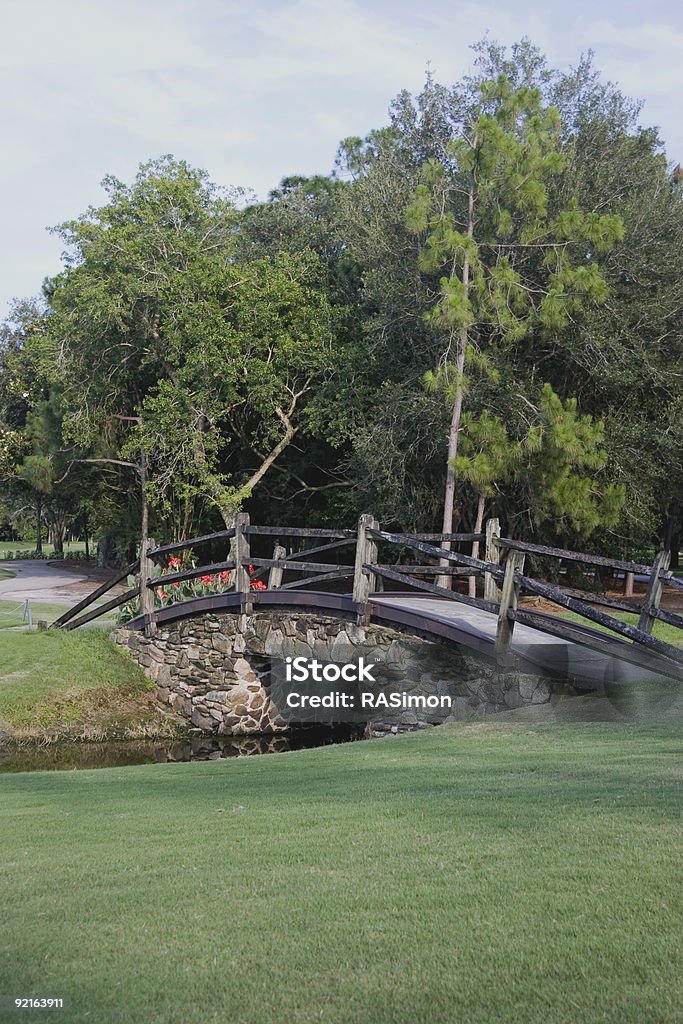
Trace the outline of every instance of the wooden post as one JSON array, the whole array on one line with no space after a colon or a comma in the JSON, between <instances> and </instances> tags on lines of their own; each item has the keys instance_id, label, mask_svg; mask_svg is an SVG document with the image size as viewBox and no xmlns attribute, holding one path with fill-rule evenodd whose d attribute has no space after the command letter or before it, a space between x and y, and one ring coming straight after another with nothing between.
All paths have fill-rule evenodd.
<instances>
[{"instance_id":1,"label":"wooden post","mask_svg":"<svg viewBox=\"0 0 683 1024\"><path fill-rule=\"evenodd\" d=\"M274 566L270 568L267 584L267 589L276 589L280 587L282 583L283 573L283 569L279 567ZM273 560L280 560L286 559L287 555L287 551L283 546L275 545L273 552Z\"/></svg>"},{"instance_id":2,"label":"wooden post","mask_svg":"<svg viewBox=\"0 0 683 1024\"><path fill-rule=\"evenodd\" d=\"M241 596L241 613L247 615L251 614L252 610L250 582L250 577L248 568L250 560L250 544L249 537L246 531L250 523L249 513L238 513L235 520L235 589Z\"/></svg>"},{"instance_id":3,"label":"wooden post","mask_svg":"<svg viewBox=\"0 0 683 1024\"><path fill-rule=\"evenodd\" d=\"M157 547L153 538L147 538L141 543L140 558L140 602L141 612L144 616L144 630L145 636L150 637L155 635L157 630L155 608L155 592L146 585L153 577L154 563L147 553Z\"/></svg>"},{"instance_id":4,"label":"wooden post","mask_svg":"<svg viewBox=\"0 0 683 1024\"><path fill-rule=\"evenodd\" d=\"M496 541L500 536L500 523L498 518L488 518L486 525L485 551L484 560L489 563L500 564L500 549ZM497 602L500 596L500 592L495 578L489 573L484 573L484 600Z\"/></svg>"},{"instance_id":5,"label":"wooden post","mask_svg":"<svg viewBox=\"0 0 683 1024\"><path fill-rule=\"evenodd\" d=\"M634 596L634 572L626 572L625 576L624 589L624 596L630 598Z\"/></svg>"},{"instance_id":6,"label":"wooden post","mask_svg":"<svg viewBox=\"0 0 683 1024\"><path fill-rule=\"evenodd\" d=\"M355 562L353 584L353 601L358 607L358 624L366 623L368 616L368 600L370 592L376 588L376 575L363 567L365 565L373 565L377 563L377 546L375 542L368 534L368 529L379 529L379 523L369 514L362 514L359 519L358 524Z\"/></svg>"},{"instance_id":7,"label":"wooden post","mask_svg":"<svg viewBox=\"0 0 683 1024\"><path fill-rule=\"evenodd\" d=\"M670 562L670 550L661 550L656 556L649 579L645 599L642 606L638 624L638 628L646 633L651 634L657 611L660 605L663 584L659 574L668 570Z\"/></svg>"},{"instance_id":8,"label":"wooden post","mask_svg":"<svg viewBox=\"0 0 683 1024\"><path fill-rule=\"evenodd\" d=\"M519 583L516 578L516 574L523 571L525 555L522 551L510 550L507 559L500 601L496 640L496 647L499 652L506 652L509 648L512 640L519 592Z\"/></svg>"}]
</instances>

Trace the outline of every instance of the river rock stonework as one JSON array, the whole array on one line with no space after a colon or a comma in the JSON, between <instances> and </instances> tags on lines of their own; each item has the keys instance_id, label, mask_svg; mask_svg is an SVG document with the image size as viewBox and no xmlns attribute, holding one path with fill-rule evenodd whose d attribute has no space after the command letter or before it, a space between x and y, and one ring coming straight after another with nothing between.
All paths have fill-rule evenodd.
<instances>
[{"instance_id":1,"label":"river rock stonework","mask_svg":"<svg viewBox=\"0 0 683 1024\"><path fill-rule=\"evenodd\" d=\"M388 709L368 711L367 730L369 734L393 733L482 716L531 704L546 703L556 696L576 693L569 685L526 674L500 673L491 660L471 654L452 644L406 634L376 624L360 627L352 622L316 614L278 611L254 613L250 616L208 613L162 628L151 638L122 627L114 632L113 639L127 650L156 684L158 697L204 732L222 735L264 735L288 731L291 725L279 715L270 698L270 659L294 656L340 658L351 648L372 648L383 665L388 689L398 689L419 696L451 697L450 711L423 709Z\"/></svg>"}]
</instances>

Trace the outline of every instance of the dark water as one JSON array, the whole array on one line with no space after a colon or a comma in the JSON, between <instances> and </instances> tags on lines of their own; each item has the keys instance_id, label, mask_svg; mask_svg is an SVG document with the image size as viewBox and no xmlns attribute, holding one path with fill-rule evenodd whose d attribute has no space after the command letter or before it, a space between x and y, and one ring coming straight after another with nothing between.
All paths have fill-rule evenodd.
<instances>
[{"instance_id":1,"label":"dark water","mask_svg":"<svg viewBox=\"0 0 683 1024\"><path fill-rule=\"evenodd\" d=\"M0 750L0 772L14 772L87 769L124 766L142 764L210 760L275 753L316 747L362 739L365 732L356 726L303 729L284 736L242 737L201 737L178 741L131 741L92 743L58 743Z\"/></svg>"}]
</instances>

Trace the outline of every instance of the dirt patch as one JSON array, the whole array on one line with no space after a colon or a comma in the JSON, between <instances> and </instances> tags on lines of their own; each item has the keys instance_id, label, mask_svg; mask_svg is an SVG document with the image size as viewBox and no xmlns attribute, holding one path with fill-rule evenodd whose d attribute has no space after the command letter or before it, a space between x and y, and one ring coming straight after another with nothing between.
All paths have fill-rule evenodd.
<instances>
[{"instance_id":1,"label":"dirt patch","mask_svg":"<svg viewBox=\"0 0 683 1024\"><path fill-rule=\"evenodd\" d=\"M64 570L86 578L72 583L60 584L60 590L76 598L80 598L89 594L104 583L116 577L120 570L116 568L98 567L95 563L78 560L65 559L47 562L50 567ZM129 588L125 579L108 590L105 600L123 593Z\"/></svg>"}]
</instances>

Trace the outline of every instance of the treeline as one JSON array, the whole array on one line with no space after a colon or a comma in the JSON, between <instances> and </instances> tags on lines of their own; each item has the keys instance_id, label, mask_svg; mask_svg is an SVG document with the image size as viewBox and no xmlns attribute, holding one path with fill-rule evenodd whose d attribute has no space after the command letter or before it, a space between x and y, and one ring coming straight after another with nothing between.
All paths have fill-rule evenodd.
<instances>
[{"instance_id":1,"label":"treeline","mask_svg":"<svg viewBox=\"0 0 683 1024\"><path fill-rule=\"evenodd\" d=\"M625 554L661 542L677 549L683 504L682 205L678 171L671 172L656 131L638 126L639 106L601 79L588 56L570 73L555 71L526 39L508 51L489 42L477 44L475 73L448 87L429 77L418 96L402 92L391 105L387 126L341 143L332 175L285 178L264 204L217 186L203 172L169 156L143 164L132 184L105 178L106 203L57 228L65 247L62 273L45 281L40 299L16 304L0 337L0 529L46 524L58 548L69 527L111 539L112 550L123 558L146 532L169 541L230 522L240 508L260 522L352 525L361 511L371 511L386 525L405 530L477 529L486 513L500 516L508 534Z\"/></svg>"}]
</instances>

